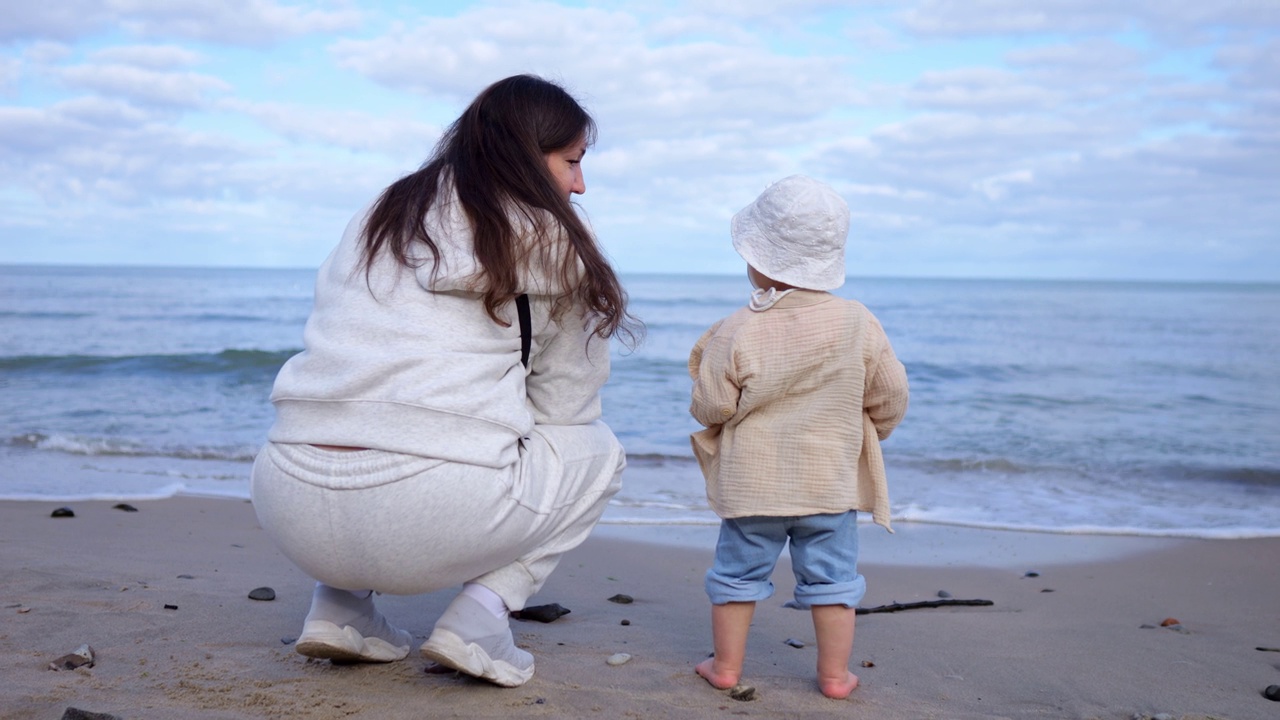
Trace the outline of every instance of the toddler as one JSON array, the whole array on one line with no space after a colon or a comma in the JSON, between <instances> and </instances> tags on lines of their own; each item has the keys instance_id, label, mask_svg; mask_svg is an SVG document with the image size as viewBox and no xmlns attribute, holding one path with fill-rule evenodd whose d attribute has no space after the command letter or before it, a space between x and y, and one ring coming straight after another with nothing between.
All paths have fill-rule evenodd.
<instances>
[{"instance_id":1,"label":"toddler","mask_svg":"<svg viewBox=\"0 0 1280 720\"><path fill-rule=\"evenodd\" d=\"M740 681L754 604L773 595L771 573L788 540L796 584L792 607L811 610L817 642L817 680L825 696L844 699L857 687L858 679L848 668L855 628L855 609L865 593L865 580L857 571L857 510L870 511L875 522L890 530L886 481L879 444L902 420L908 403L908 379L879 322L863 304L831 295L845 280L844 248L851 218L847 204L831 187L799 174L776 182L731 220L732 245L747 263L747 275L755 289L747 306L713 325L697 342L688 361L693 383L691 413L706 429L692 434L692 447L704 475L709 503L722 519L713 567L706 573L705 586L711 602L714 655L695 668L712 686L726 690Z\"/></svg>"}]
</instances>

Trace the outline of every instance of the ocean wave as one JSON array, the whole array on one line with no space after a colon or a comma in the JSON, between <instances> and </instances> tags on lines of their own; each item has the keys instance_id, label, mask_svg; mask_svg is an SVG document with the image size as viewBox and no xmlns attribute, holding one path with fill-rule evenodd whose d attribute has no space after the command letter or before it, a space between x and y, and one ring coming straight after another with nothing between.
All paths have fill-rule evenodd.
<instances>
[{"instance_id":1,"label":"ocean wave","mask_svg":"<svg viewBox=\"0 0 1280 720\"><path fill-rule=\"evenodd\" d=\"M0 312L0 319L33 320L66 320L90 317L93 313L83 312L51 311L11 311L5 310Z\"/></svg>"},{"instance_id":2,"label":"ocean wave","mask_svg":"<svg viewBox=\"0 0 1280 720\"><path fill-rule=\"evenodd\" d=\"M1004 382L1046 372L1046 368L1031 368L1023 364L955 363L944 364L916 361L906 361L904 365L913 384L920 383L932 383L973 379L998 382ZM1063 368L1062 372L1069 371Z\"/></svg>"},{"instance_id":3,"label":"ocean wave","mask_svg":"<svg viewBox=\"0 0 1280 720\"><path fill-rule=\"evenodd\" d=\"M274 351L258 350L228 349L220 352L208 353L129 355L123 356L70 355L50 356L20 356L0 358L0 371L8 373L29 373L67 375L123 374L130 375L163 374L192 375L216 375L241 372L260 372L274 374L284 362L300 350L295 349Z\"/></svg>"},{"instance_id":4,"label":"ocean wave","mask_svg":"<svg viewBox=\"0 0 1280 720\"><path fill-rule=\"evenodd\" d=\"M696 462L695 458L691 455L675 455L659 453L627 453L627 462L649 466L660 466L668 464L674 464L689 465Z\"/></svg>"},{"instance_id":5,"label":"ocean wave","mask_svg":"<svg viewBox=\"0 0 1280 720\"><path fill-rule=\"evenodd\" d=\"M86 437L59 434L25 433L8 439L5 444L15 447L84 456L172 458L186 460L211 460L241 462L253 462L258 450L257 446L242 445L225 447L203 446L154 447L120 438Z\"/></svg>"},{"instance_id":6,"label":"ocean wave","mask_svg":"<svg viewBox=\"0 0 1280 720\"><path fill-rule=\"evenodd\" d=\"M991 530L1066 535L1147 537L1158 538L1221 539L1242 539L1280 537L1280 526L1183 527L1110 526L1082 524L1068 524L1053 526L1022 522L951 518L941 513L930 512L914 506L891 513L891 520L895 523L912 523ZM870 520L860 518L861 523Z\"/></svg>"},{"instance_id":7,"label":"ocean wave","mask_svg":"<svg viewBox=\"0 0 1280 720\"><path fill-rule=\"evenodd\" d=\"M1056 476L1083 476L1100 480L1113 479L1118 482L1126 478L1138 478L1176 482L1230 483L1261 488L1280 487L1280 468L1253 465L1223 466L1133 463L1085 464L1065 464L1059 465L1023 462L1004 457L972 458L906 458L898 456L892 458L891 463L932 475L957 475L972 474L1045 477Z\"/></svg>"},{"instance_id":8,"label":"ocean wave","mask_svg":"<svg viewBox=\"0 0 1280 720\"><path fill-rule=\"evenodd\" d=\"M161 312L149 314L123 314L119 316L119 320L170 323L212 323L216 322L237 323L262 323L293 324L300 325L305 322L306 317L285 318L274 316L226 313L169 313Z\"/></svg>"}]
</instances>

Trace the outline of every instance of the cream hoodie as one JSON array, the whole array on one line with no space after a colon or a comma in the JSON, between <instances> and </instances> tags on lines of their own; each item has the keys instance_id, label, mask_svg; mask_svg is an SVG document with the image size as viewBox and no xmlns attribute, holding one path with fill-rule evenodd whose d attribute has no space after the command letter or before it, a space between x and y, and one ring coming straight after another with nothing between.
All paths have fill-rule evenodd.
<instances>
[{"instance_id":1,"label":"cream hoodie","mask_svg":"<svg viewBox=\"0 0 1280 720\"><path fill-rule=\"evenodd\" d=\"M473 254L471 228L454 193L444 193L425 221L441 252L441 268L433 280L431 256L423 245L420 268L405 268L384 252L376 260L367 281L361 263L361 232L371 206L351 220L340 242L321 267L316 281L314 307L304 331L304 350L283 365L270 396L278 415L267 437L274 442L364 447L492 467L504 467L517 460L518 441L537 424L571 425L589 423L601 417L599 391L609 376L609 342L591 335L584 315L571 309L556 321L549 316L552 299L563 290L556 276L536 261L521 275L519 291L531 294L532 344L528 371L520 363L520 332L513 302L498 313L511 324L504 328L487 315L480 294L473 291L478 265Z\"/></svg>"}]
</instances>

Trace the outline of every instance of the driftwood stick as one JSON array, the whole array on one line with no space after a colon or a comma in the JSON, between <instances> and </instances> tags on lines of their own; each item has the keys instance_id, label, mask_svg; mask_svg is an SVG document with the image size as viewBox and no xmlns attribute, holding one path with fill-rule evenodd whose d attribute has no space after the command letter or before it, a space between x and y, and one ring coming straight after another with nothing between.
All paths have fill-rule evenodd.
<instances>
[{"instance_id":1,"label":"driftwood stick","mask_svg":"<svg viewBox=\"0 0 1280 720\"><path fill-rule=\"evenodd\" d=\"M913 609L928 608L934 608L946 606L990 606L994 605L993 601L982 599L939 599L941 600L906 603L895 603L869 608L857 608L856 614L887 613Z\"/></svg>"}]
</instances>

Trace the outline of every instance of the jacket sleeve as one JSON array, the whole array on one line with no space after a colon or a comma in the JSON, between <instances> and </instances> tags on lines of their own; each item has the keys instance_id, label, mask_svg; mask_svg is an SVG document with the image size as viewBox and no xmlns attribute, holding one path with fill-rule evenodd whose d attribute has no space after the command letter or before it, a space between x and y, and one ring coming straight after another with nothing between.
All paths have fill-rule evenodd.
<instances>
[{"instance_id":1,"label":"jacket sleeve","mask_svg":"<svg viewBox=\"0 0 1280 720\"><path fill-rule=\"evenodd\" d=\"M699 423L708 428L724 424L736 413L741 390L734 380L735 370L731 350L727 339L717 335L723 321L712 326L697 342L690 356L689 369L693 383L690 413Z\"/></svg>"},{"instance_id":2,"label":"jacket sleeve","mask_svg":"<svg viewBox=\"0 0 1280 720\"><path fill-rule=\"evenodd\" d=\"M581 313L569 312L557 321L552 321L548 328L549 337L540 343L530 357L530 370L526 377L526 389L529 407L536 424L567 425L589 424L601 417L600 391L610 374L610 341L592 334L585 318Z\"/></svg>"},{"instance_id":3,"label":"jacket sleeve","mask_svg":"<svg viewBox=\"0 0 1280 720\"><path fill-rule=\"evenodd\" d=\"M873 318L868 329L870 336L868 340L873 348L871 365L868 369L864 394L864 409L874 424L878 438L882 440L887 439L904 417L908 407L909 389L905 367L897 358L880 323Z\"/></svg>"}]
</instances>

